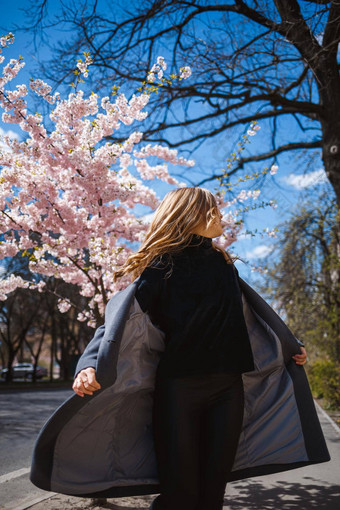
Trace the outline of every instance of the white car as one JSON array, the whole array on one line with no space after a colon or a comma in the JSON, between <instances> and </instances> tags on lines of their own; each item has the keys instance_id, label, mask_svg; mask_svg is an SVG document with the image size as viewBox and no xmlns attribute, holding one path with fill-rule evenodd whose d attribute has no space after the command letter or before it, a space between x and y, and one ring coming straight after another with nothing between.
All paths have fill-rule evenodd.
<instances>
[{"instance_id":1,"label":"white car","mask_svg":"<svg viewBox=\"0 0 340 510\"><path fill-rule=\"evenodd\" d=\"M13 379L18 378L32 379L33 371L34 371L32 363L18 363L12 367ZM43 367L37 366L36 373L36 379L40 379L48 375L47 369ZM6 378L6 375L9 369L5 368L1 372L2 378Z\"/></svg>"}]
</instances>

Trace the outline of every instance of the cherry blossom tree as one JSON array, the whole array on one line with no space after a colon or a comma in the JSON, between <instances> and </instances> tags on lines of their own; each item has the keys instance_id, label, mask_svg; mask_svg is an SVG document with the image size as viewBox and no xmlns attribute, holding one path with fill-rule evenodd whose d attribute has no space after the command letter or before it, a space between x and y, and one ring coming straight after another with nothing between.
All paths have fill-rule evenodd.
<instances>
[{"instance_id":1,"label":"cherry blossom tree","mask_svg":"<svg viewBox=\"0 0 340 510\"><path fill-rule=\"evenodd\" d=\"M80 294L89 299L89 309L79 312L77 319L95 327L103 315L105 306L110 296L131 282L127 276L114 283L112 277L113 271L126 260L131 251L131 244L142 240L148 225L135 211L136 205L148 206L153 211L160 202L154 190L143 181L157 178L171 185L184 186L169 174L168 163L190 167L195 163L179 156L177 150L156 144L141 145L142 131L132 131L122 144L110 142L105 139L123 126L142 121L149 115L145 110L152 92L164 84L166 66L164 59L159 57L138 92L129 98L115 90L113 98L100 96L93 92L86 97L83 91L76 88L63 100L58 93L51 95L51 87L40 79L32 80L28 86L21 84L10 90L7 84L15 79L25 64L23 58L11 59L4 67L0 82L0 104L3 110L2 121L18 125L26 136L23 141L4 136L0 155L0 218L1 226L0 259L15 256L19 251L30 258L29 267L35 277L30 281L14 275L0 280L0 299L4 300L9 293L20 287L36 288L44 292L46 277L53 276L78 286ZM29 90L54 107L47 119L53 128L47 129L46 122L40 113L29 113L28 96ZM241 227L235 220L235 215L230 211L225 214L226 231L219 242L226 247L234 242ZM85 53L85 59L78 61L77 85L87 76L91 58ZM65 312L73 305L66 296L59 299L59 310ZM170 79L187 79L192 71L186 66ZM250 192L240 191L239 199L257 198L259 191ZM2 49L14 41L14 36L10 34L0 39ZM219 206L228 208L231 204L220 194ZM253 124L248 134L254 135L258 127ZM0 63L4 63L4 56L0 54Z\"/></svg>"}]
</instances>

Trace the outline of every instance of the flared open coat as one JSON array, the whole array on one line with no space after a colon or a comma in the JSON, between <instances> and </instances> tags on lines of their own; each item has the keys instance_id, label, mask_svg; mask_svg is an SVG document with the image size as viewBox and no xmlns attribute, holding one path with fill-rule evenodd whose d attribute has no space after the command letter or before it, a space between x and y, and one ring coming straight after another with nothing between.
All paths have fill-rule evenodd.
<instances>
[{"instance_id":1,"label":"flared open coat","mask_svg":"<svg viewBox=\"0 0 340 510\"><path fill-rule=\"evenodd\" d=\"M152 434L152 408L156 369L165 346L164 333L152 323L147 313L142 311L135 297L137 280L112 297L105 308L105 324L99 327L79 360L76 371L91 366L95 368L102 389L82 398L74 394L57 409L41 430L34 448L30 478L35 485L42 489L77 496L89 496L118 497L159 493L160 489ZM320 425L304 368L292 359L292 355L300 353L299 341L269 304L236 273L242 294L243 310L253 353L255 370L242 374L245 396L243 425L230 481L293 469L311 464L329 461L330 457Z\"/></svg>"}]
</instances>

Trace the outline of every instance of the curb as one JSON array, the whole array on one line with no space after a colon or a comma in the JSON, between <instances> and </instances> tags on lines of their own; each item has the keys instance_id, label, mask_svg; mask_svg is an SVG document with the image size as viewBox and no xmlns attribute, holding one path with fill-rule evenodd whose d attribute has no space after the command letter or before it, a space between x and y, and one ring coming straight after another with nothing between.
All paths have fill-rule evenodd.
<instances>
[{"instance_id":1,"label":"curb","mask_svg":"<svg viewBox=\"0 0 340 510\"><path fill-rule=\"evenodd\" d=\"M325 418L331 425L338 435L340 435L340 428L336 423L321 406L314 400L315 404L316 407Z\"/></svg>"}]
</instances>

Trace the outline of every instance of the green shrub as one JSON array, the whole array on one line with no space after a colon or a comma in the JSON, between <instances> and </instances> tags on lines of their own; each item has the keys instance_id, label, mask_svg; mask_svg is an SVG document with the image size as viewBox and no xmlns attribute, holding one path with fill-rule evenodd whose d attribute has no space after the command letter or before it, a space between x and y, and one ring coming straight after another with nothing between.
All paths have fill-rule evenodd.
<instances>
[{"instance_id":1,"label":"green shrub","mask_svg":"<svg viewBox=\"0 0 340 510\"><path fill-rule=\"evenodd\" d=\"M314 398L323 398L328 404L330 409L336 409L340 408L340 364L329 360L319 360L308 366L307 370L308 378Z\"/></svg>"}]
</instances>

